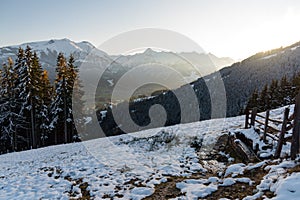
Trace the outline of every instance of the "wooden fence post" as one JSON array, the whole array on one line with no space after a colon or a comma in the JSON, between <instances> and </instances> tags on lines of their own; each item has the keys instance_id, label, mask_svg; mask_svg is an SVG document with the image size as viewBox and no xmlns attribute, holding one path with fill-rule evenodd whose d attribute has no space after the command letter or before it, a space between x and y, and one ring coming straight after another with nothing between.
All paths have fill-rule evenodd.
<instances>
[{"instance_id":1,"label":"wooden fence post","mask_svg":"<svg viewBox=\"0 0 300 200\"><path fill-rule=\"evenodd\" d=\"M249 128L248 127L249 119L249 110L250 109L246 108L245 113L245 129Z\"/></svg>"},{"instance_id":2,"label":"wooden fence post","mask_svg":"<svg viewBox=\"0 0 300 200\"><path fill-rule=\"evenodd\" d=\"M263 137L263 141L266 143L267 142L266 137L268 125L269 118L269 114L270 110L267 110L266 113L265 120L265 124Z\"/></svg>"},{"instance_id":3,"label":"wooden fence post","mask_svg":"<svg viewBox=\"0 0 300 200\"><path fill-rule=\"evenodd\" d=\"M300 93L299 93L296 98L296 100L294 110L294 124L292 136L291 149L291 159L293 160L295 159L297 154L299 151L299 143L300 125Z\"/></svg>"},{"instance_id":4,"label":"wooden fence post","mask_svg":"<svg viewBox=\"0 0 300 200\"><path fill-rule=\"evenodd\" d=\"M289 110L290 112L289 108L285 108L283 120L281 131L279 138L278 143L274 157L277 158L279 158L282 150L282 148L284 141L284 137L286 130L287 123L289 115Z\"/></svg>"},{"instance_id":5,"label":"wooden fence post","mask_svg":"<svg viewBox=\"0 0 300 200\"><path fill-rule=\"evenodd\" d=\"M255 123L255 120L257 112L257 108L256 107L252 109L251 116L251 122L250 123L251 127L254 127Z\"/></svg>"}]
</instances>

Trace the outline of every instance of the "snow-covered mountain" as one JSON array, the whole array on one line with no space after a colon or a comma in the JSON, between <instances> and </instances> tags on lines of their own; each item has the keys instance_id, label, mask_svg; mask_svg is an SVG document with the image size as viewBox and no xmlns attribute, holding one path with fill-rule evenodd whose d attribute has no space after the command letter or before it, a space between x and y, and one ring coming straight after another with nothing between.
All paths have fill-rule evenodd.
<instances>
[{"instance_id":1,"label":"snow-covered mountain","mask_svg":"<svg viewBox=\"0 0 300 200\"><path fill-rule=\"evenodd\" d=\"M37 53L40 59L41 64L43 68L48 70L50 79L53 80L55 76L55 69L56 61L58 53L62 52L67 58L71 53L75 57L76 65L80 66L84 62L89 62L92 66L92 64L101 65L106 65L112 61L110 57L104 52L100 50L95 47L90 43L85 41L76 43L68 39L52 39L48 41L31 42L18 45L4 47L0 48L0 63L6 62L7 58L11 57L15 59L19 47L24 49L28 46ZM90 60L86 60L87 55L89 55Z\"/></svg>"},{"instance_id":2,"label":"snow-covered mountain","mask_svg":"<svg viewBox=\"0 0 300 200\"><path fill-rule=\"evenodd\" d=\"M105 52L101 51L94 46L90 43L86 41L79 42L77 43L68 39L64 38L65 39L52 39L48 41L29 42L18 45L4 47L0 49L0 55L2 59L6 57L8 56L6 55L14 55L11 53L15 53L15 49L17 49L20 47L24 49L28 46L30 47L39 54L41 55L43 53L47 55L48 54L52 54L55 52L57 53L62 52L66 55L75 54L73 53L87 54L91 52L93 50L97 50L93 53L103 57L108 57L108 56Z\"/></svg>"},{"instance_id":3,"label":"snow-covered mountain","mask_svg":"<svg viewBox=\"0 0 300 200\"><path fill-rule=\"evenodd\" d=\"M260 139L260 134L251 129L243 129L244 121L244 115L232 118L218 119L149 130L115 137L97 139L79 143L66 144L19 152L0 155L0 199L109 199L131 199L138 200L146 198L153 199L175 199L179 200L202 199L277 199L298 199L300 194L300 182L299 161L292 161L283 157L289 154L290 142L283 144L282 159L273 160L265 157L275 152L276 142L271 137L267 137L269 142L266 146ZM225 135L232 135L237 132L241 133L247 138L253 139L253 146L258 146L258 154L265 160L245 163L238 160L238 156L216 148L226 148L226 141L219 143ZM270 111L270 117L278 119L282 117L283 108ZM275 144L271 149L270 144ZM291 135L290 130L287 136Z\"/></svg>"}]
</instances>

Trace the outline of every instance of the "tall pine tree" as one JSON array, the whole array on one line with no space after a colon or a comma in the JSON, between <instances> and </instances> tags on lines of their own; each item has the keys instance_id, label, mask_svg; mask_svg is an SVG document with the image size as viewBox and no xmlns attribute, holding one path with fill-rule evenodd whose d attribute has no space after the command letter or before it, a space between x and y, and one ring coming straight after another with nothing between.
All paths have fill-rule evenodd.
<instances>
[{"instance_id":1,"label":"tall pine tree","mask_svg":"<svg viewBox=\"0 0 300 200\"><path fill-rule=\"evenodd\" d=\"M42 146L45 146L46 142L46 141L48 138L48 134L50 133L50 129L49 127L50 123L50 119L49 118L50 113L49 111L52 99L53 93L53 88L50 83L47 71L45 70L44 70L41 77L40 86L39 97L40 95L40 104L38 116L39 122L39 128L41 133L41 137L40 135Z\"/></svg>"},{"instance_id":2,"label":"tall pine tree","mask_svg":"<svg viewBox=\"0 0 300 200\"><path fill-rule=\"evenodd\" d=\"M68 61L69 76L68 81L69 79L69 85L72 86L71 91L72 91L71 98L69 101L71 105L70 104L71 109L69 112L71 118L71 122L69 123L70 127L70 131L71 141L80 141L80 135L79 137L78 132L82 132L84 131L85 119L83 111L83 106L85 102L83 100L84 92L82 89L82 84L80 79L79 78L79 72L78 67L74 65L74 59L72 55L71 55ZM76 116L74 119L74 115Z\"/></svg>"},{"instance_id":3,"label":"tall pine tree","mask_svg":"<svg viewBox=\"0 0 300 200\"><path fill-rule=\"evenodd\" d=\"M1 136L0 140L1 142L2 152L7 151L16 151L22 142L26 141L26 138L23 136L18 134L18 129L24 129L27 127L23 127L24 123L24 119L19 113L19 108L20 106L17 95L15 85L18 79L17 74L14 68L12 58L8 58L8 64L3 64L3 71L1 75L1 88L0 117ZM22 49L19 49L18 57L19 61L23 58L24 54Z\"/></svg>"},{"instance_id":4,"label":"tall pine tree","mask_svg":"<svg viewBox=\"0 0 300 200\"><path fill-rule=\"evenodd\" d=\"M27 126L27 130L29 134L30 139L32 148L37 148L40 144L40 137L38 128L37 123L37 118L39 111L41 100L39 95L42 70L38 57L36 53L32 53L31 49L28 45L25 51L24 59L21 63L21 65L17 65L16 69L18 74L19 81L17 82L16 87L19 92L19 96L18 96L20 103L21 101L20 113L25 119Z\"/></svg>"},{"instance_id":5,"label":"tall pine tree","mask_svg":"<svg viewBox=\"0 0 300 200\"><path fill-rule=\"evenodd\" d=\"M50 127L54 132L54 142L55 144L60 143L67 143L68 141L67 118L67 97L68 93L67 88L67 73L68 73L66 60L63 54L61 53L60 52L57 58L57 64L56 69L57 75L55 81L55 95L54 100L51 105L51 110L52 118L51 122Z\"/></svg>"},{"instance_id":6,"label":"tall pine tree","mask_svg":"<svg viewBox=\"0 0 300 200\"><path fill-rule=\"evenodd\" d=\"M74 58L71 54L67 62L66 59L62 53L59 53L57 60L57 65L56 70L57 74L55 82L55 96L54 100L51 105L52 120L50 126L54 133L54 139L55 143L65 143L74 141L78 141L78 137L77 132L75 128L72 105L72 95L75 91L75 104L82 106L84 102L82 100L83 92L81 89L81 84L78 78L78 70L74 63L75 62ZM82 113L79 118L76 122L84 119Z\"/></svg>"},{"instance_id":7,"label":"tall pine tree","mask_svg":"<svg viewBox=\"0 0 300 200\"><path fill-rule=\"evenodd\" d=\"M271 85L270 85L268 93L269 93L270 101L269 105L267 105L268 109L276 108L280 106L280 102L279 97L280 96L278 82L277 80L272 80Z\"/></svg>"},{"instance_id":8,"label":"tall pine tree","mask_svg":"<svg viewBox=\"0 0 300 200\"><path fill-rule=\"evenodd\" d=\"M249 109L253 109L253 108L258 106L258 100L259 98L257 89L255 88L252 94L252 95L249 100L247 104L246 109L251 110Z\"/></svg>"}]
</instances>

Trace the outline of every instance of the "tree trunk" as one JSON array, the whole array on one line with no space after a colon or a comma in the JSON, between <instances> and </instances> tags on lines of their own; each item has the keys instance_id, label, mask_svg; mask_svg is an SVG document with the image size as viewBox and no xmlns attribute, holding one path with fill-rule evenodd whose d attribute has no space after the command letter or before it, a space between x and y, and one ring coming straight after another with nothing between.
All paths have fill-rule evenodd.
<instances>
[{"instance_id":1,"label":"tree trunk","mask_svg":"<svg viewBox=\"0 0 300 200\"><path fill-rule=\"evenodd\" d=\"M34 112L34 107L33 102L31 97L30 101L31 107L31 125L32 141L32 147L35 148L37 147L36 143L36 139L35 126L35 121L34 123L35 119L34 121L35 117Z\"/></svg>"},{"instance_id":2,"label":"tree trunk","mask_svg":"<svg viewBox=\"0 0 300 200\"><path fill-rule=\"evenodd\" d=\"M67 105L66 98L67 98L66 95L66 84L65 77L63 77L63 82L64 88L63 86L64 92L64 98L63 96L64 100L64 143L67 143L68 141L67 126L67 107L66 103Z\"/></svg>"}]
</instances>

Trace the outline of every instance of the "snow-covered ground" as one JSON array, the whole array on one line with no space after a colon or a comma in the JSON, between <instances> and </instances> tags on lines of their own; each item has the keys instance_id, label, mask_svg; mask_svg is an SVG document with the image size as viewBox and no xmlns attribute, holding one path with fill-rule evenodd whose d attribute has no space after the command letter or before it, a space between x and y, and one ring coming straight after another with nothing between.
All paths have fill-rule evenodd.
<instances>
[{"instance_id":1,"label":"snow-covered ground","mask_svg":"<svg viewBox=\"0 0 300 200\"><path fill-rule=\"evenodd\" d=\"M226 164L212 160L200 160L195 148L192 144L198 143L201 147L200 152L204 154L211 152L218 137L229 132L243 131L249 135L253 129L244 130L244 116L234 117L235 118L218 119L154 129L120 136L99 139L78 143L54 146L27 151L6 154L0 156L0 199L76 199L86 195L94 199L103 199L107 198L118 199L142 199L153 194L157 185L169 181L169 177L183 177L182 181L176 182L176 187L183 193L174 199L196 199L208 196L222 187L231 186L237 183L243 183L251 186L255 184L256 188L253 196L249 196L244 199L255 199L264 195L264 191L269 190L275 194L275 199L298 199L300 192L300 173L293 173L289 174L288 169L297 166L296 161L282 160L266 160L255 164L233 163ZM257 168L262 168L266 172L259 183L242 174ZM215 176L203 178L190 178L194 174L204 173L215 171ZM283 108L271 112L271 116L279 118L283 112ZM289 142L284 147L284 152L288 154ZM229 157L229 161L235 161Z\"/></svg>"}]
</instances>

